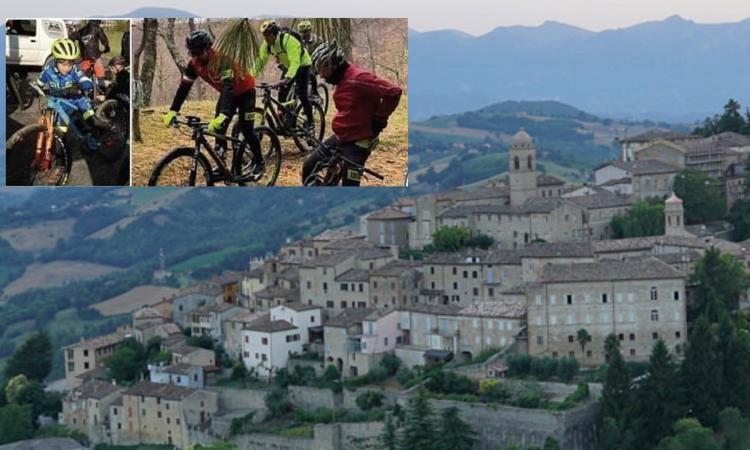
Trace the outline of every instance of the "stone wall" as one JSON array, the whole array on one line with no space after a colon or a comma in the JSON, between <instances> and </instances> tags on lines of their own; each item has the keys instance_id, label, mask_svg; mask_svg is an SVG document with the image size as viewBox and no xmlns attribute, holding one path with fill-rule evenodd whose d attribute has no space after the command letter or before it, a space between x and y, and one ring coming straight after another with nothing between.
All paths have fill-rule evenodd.
<instances>
[{"instance_id":1,"label":"stone wall","mask_svg":"<svg viewBox=\"0 0 750 450\"><path fill-rule=\"evenodd\" d=\"M372 388L360 388L352 389L344 388L342 394L343 394L342 405L343 408L349 410L354 410L359 411L359 408L356 403L356 400L358 396L369 391L378 391L382 392L384 396L383 400L383 404L389 407L395 405L399 399L400 392L391 390Z\"/></svg>"},{"instance_id":2,"label":"stone wall","mask_svg":"<svg viewBox=\"0 0 750 450\"><path fill-rule=\"evenodd\" d=\"M502 450L511 445L518 445L523 448L533 446L543 447L546 438L551 437L557 440L562 448L569 450L597 450L596 431L596 420L599 410L599 403L592 401L569 410L556 412L539 409L530 409L507 406L489 406L483 404L431 399L432 406L437 412L449 407L455 407L459 409L462 419L473 426L479 437L478 450ZM409 397L416 394L416 387L402 393L398 401L403 407L407 406ZM565 390L559 386L560 391ZM592 391L597 388L592 386Z\"/></svg>"},{"instance_id":3,"label":"stone wall","mask_svg":"<svg viewBox=\"0 0 750 450\"><path fill-rule=\"evenodd\" d=\"M297 366L304 367L310 367L314 369L317 377L321 377L324 373L325 369L323 361L317 361L294 359L290 358L287 364L287 368L291 374Z\"/></svg>"},{"instance_id":4,"label":"stone wall","mask_svg":"<svg viewBox=\"0 0 750 450\"><path fill-rule=\"evenodd\" d=\"M218 404L220 413L225 413L229 411L265 409L265 398L269 391L257 389L239 389L223 387L211 387L207 390L217 392L218 396Z\"/></svg>"},{"instance_id":5,"label":"stone wall","mask_svg":"<svg viewBox=\"0 0 750 450\"><path fill-rule=\"evenodd\" d=\"M315 425L313 438L292 438L267 434L253 434L237 436L232 440L238 448L250 450L375 450L380 448L381 444L380 438L383 428L383 424L379 422L363 422L361 423L327 424L319 424Z\"/></svg>"},{"instance_id":6,"label":"stone wall","mask_svg":"<svg viewBox=\"0 0 750 450\"><path fill-rule=\"evenodd\" d=\"M289 386L288 388L288 394L289 400L294 407L309 412L313 412L321 408L327 408L331 409L340 408L342 404L342 393L335 393L330 389L320 389L311 387L299 386Z\"/></svg>"}]
</instances>

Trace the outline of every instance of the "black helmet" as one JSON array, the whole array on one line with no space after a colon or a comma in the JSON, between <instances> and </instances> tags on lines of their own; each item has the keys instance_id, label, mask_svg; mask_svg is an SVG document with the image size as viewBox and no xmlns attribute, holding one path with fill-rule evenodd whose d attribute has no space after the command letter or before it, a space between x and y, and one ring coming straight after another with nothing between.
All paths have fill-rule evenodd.
<instances>
[{"instance_id":1,"label":"black helmet","mask_svg":"<svg viewBox=\"0 0 750 450\"><path fill-rule=\"evenodd\" d=\"M127 59L122 56L118 56L111 58L108 64L110 66L119 65L123 65L123 66L127 65Z\"/></svg>"},{"instance_id":2,"label":"black helmet","mask_svg":"<svg viewBox=\"0 0 750 450\"><path fill-rule=\"evenodd\" d=\"M319 71L320 67L329 66L334 70L338 69L345 61L345 55L343 50L334 42L324 42L315 49L311 57L313 67L316 72Z\"/></svg>"},{"instance_id":3,"label":"black helmet","mask_svg":"<svg viewBox=\"0 0 750 450\"><path fill-rule=\"evenodd\" d=\"M189 50L193 50L201 48L207 48L213 46L213 40L210 35L206 31L202 30L197 30L190 33L190 35L186 37L186 45Z\"/></svg>"},{"instance_id":4,"label":"black helmet","mask_svg":"<svg viewBox=\"0 0 750 450\"><path fill-rule=\"evenodd\" d=\"M94 20L89 20L89 23L96 25L100 25L102 21L103 20L99 20L93 19Z\"/></svg>"}]
</instances>

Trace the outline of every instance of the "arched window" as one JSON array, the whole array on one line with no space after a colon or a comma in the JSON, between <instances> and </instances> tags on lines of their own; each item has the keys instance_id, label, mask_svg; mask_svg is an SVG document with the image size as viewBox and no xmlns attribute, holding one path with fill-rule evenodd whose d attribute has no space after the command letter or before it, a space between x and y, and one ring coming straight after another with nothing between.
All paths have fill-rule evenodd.
<instances>
[{"instance_id":1,"label":"arched window","mask_svg":"<svg viewBox=\"0 0 750 450\"><path fill-rule=\"evenodd\" d=\"M532 169L533 159L531 155L530 154L527 158L527 167L528 169Z\"/></svg>"},{"instance_id":2,"label":"arched window","mask_svg":"<svg viewBox=\"0 0 750 450\"><path fill-rule=\"evenodd\" d=\"M514 168L515 170L519 170L520 168L520 162L518 156L515 156L514 159Z\"/></svg>"}]
</instances>

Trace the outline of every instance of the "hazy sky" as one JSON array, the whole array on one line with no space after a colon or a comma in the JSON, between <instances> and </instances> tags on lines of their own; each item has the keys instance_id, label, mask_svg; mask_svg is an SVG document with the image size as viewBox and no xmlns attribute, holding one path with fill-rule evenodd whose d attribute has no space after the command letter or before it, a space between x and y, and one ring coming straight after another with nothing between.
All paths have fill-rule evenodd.
<instances>
[{"instance_id":1,"label":"hazy sky","mask_svg":"<svg viewBox=\"0 0 750 450\"><path fill-rule=\"evenodd\" d=\"M409 17L411 27L422 31L449 28L457 29L474 34L482 34L497 26L518 25L536 26L547 20L558 21L596 31L627 26L650 20L659 20L677 14L687 19L702 23L733 22L750 17L750 0L458 0L378 0L374 1L350 0L276 0L272 1L184 0L130 0L126 2L102 0L80 0L64 2L48 0L37 0L33 2L16 2L4 0L2 11L3 17L40 16L75 16L123 14L140 7L169 7L182 9L205 17L254 16L265 14L276 14L289 16L386 17Z\"/></svg>"}]
</instances>

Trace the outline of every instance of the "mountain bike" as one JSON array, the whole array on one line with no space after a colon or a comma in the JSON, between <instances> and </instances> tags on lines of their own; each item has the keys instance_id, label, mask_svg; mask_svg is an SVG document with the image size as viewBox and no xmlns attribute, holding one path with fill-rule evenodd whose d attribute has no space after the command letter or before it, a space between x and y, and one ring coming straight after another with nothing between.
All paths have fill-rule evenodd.
<instances>
[{"instance_id":1,"label":"mountain bike","mask_svg":"<svg viewBox=\"0 0 750 450\"><path fill-rule=\"evenodd\" d=\"M329 107L329 87L321 80L317 80L317 87L316 92L313 92L313 81L317 75L311 73L309 85L310 89L310 100L319 104L326 115ZM297 93L296 89L290 89L286 101L297 100Z\"/></svg>"},{"instance_id":2,"label":"mountain bike","mask_svg":"<svg viewBox=\"0 0 750 450\"><path fill-rule=\"evenodd\" d=\"M309 175L303 182L303 186L337 186L341 184L344 176L344 164L348 164L356 170L372 176L380 181L384 181L384 176L343 156L340 148L327 145L323 142L314 138L312 135L307 138L312 142L315 147L315 151L328 156L324 159L318 161ZM372 152L380 142L376 137L371 142L367 151Z\"/></svg>"},{"instance_id":3,"label":"mountain bike","mask_svg":"<svg viewBox=\"0 0 750 450\"><path fill-rule=\"evenodd\" d=\"M98 154L110 161L116 160L125 146L125 138L114 130L94 127L85 134L77 124L80 115L74 103L65 98L67 91L53 89L45 90L38 86L31 85L39 95L41 115L37 123L25 126L12 135L6 142L8 163L9 167L18 165L27 168L27 181L23 184L43 186L61 186L67 183L72 166L72 151L67 141L71 135L76 138L93 153ZM92 142L97 144L95 149L90 148ZM71 115L67 111L77 111Z\"/></svg>"},{"instance_id":4,"label":"mountain bike","mask_svg":"<svg viewBox=\"0 0 750 450\"><path fill-rule=\"evenodd\" d=\"M252 175L255 165L252 160L252 151L243 139L222 135L208 131L208 123L195 116L185 116L184 119L176 118L171 125L178 129L184 126L190 129L191 138L195 143L194 147L178 147L168 153L155 164L148 182L149 186L167 185L172 186L194 186L199 185L212 186L216 183L222 181L226 184L272 186L277 180L281 165L281 150L278 138L271 129L264 127L256 127L254 131L260 143L265 168L258 175ZM211 145L206 137L213 137L226 140L227 144L231 143L232 153L232 168L228 167L224 159L225 154L229 151ZM215 164L215 169L202 151L204 148Z\"/></svg>"},{"instance_id":5,"label":"mountain bike","mask_svg":"<svg viewBox=\"0 0 750 450\"><path fill-rule=\"evenodd\" d=\"M33 103L35 96L35 92L25 76L22 78L18 72L8 72L6 75L6 106L13 102L23 110L28 109Z\"/></svg>"},{"instance_id":6,"label":"mountain bike","mask_svg":"<svg viewBox=\"0 0 750 450\"><path fill-rule=\"evenodd\" d=\"M256 89L261 91L262 103L262 108L255 108L253 112L255 125L260 124L271 129L279 136L292 138L300 152L305 153L312 150L306 138L308 134L304 126L307 122L302 106L297 99L285 102L281 102L273 97L272 90L277 90L281 87L277 84L261 83L256 85ZM311 102L313 110L313 129L319 140L323 139L325 128L325 114L319 103ZM240 133L239 121L232 126L231 134L235 139Z\"/></svg>"}]
</instances>

